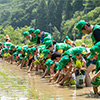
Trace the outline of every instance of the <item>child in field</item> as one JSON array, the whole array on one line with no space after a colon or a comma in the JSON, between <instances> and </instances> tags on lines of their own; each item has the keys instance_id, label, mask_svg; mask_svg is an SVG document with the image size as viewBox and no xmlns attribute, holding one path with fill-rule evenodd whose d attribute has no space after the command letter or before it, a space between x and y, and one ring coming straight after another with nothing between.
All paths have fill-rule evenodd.
<instances>
[{"instance_id":1,"label":"child in field","mask_svg":"<svg viewBox=\"0 0 100 100\"><path fill-rule=\"evenodd\" d=\"M53 60L49 59L50 60L46 61L45 66L48 68L46 68L44 73L42 77L42 78L46 78L45 77L48 72L50 75L50 68L53 64Z\"/></svg>"},{"instance_id":2,"label":"child in field","mask_svg":"<svg viewBox=\"0 0 100 100\"><path fill-rule=\"evenodd\" d=\"M82 53L83 49L81 48L75 48L73 51L74 55L77 59L75 63L76 69L76 87L77 87L79 88L84 87L85 79L85 74L86 66L86 62L82 55ZM87 82L89 80L86 80L86 84Z\"/></svg>"},{"instance_id":3,"label":"child in field","mask_svg":"<svg viewBox=\"0 0 100 100\"><path fill-rule=\"evenodd\" d=\"M51 58L54 62L54 65L50 67L50 72L52 75L49 81L50 82L54 79L59 75L59 69L58 71L59 63L59 62L62 56L61 53L57 52L56 52L52 54Z\"/></svg>"},{"instance_id":4,"label":"child in field","mask_svg":"<svg viewBox=\"0 0 100 100\"><path fill-rule=\"evenodd\" d=\"M72 43L71 39L67 36L66 35L64 42L65 43L71 45L72 45Z\"/></svg>"},{"instance_id":5,"label":"child in field","mask_svg":"<svg viewBox=\"0 0 100 100\"><path fill-rule=\"evenodd\" d=\"M65 56L63 56L59 62L59 66L58 70L61 70L56 82L55 83L61 82L59 84L59 85L63 85L67 78L68 79L70 80L72 77L71 78L72 72L72 67L73 69L72 62L73 62L71 58L67 55ZM69 82L70 82L70 81L69 80Z\"/></svg>"},{"instance_id":6,"label":"child in field","mask_svg":"<svg viewBox=\"0 0 100 100\"><path fill-rule=\"evenodd\" d=\"M44 73L45 74L41 77L44 78L46 74L47 73L49 72L46 70L47 68L45 65L46 62L50 59L51 59L52 51L51 51L48 49L44 49L42 53L44 54L43 59L42 66L41 67Z\"/></svg>"}]
</instances>

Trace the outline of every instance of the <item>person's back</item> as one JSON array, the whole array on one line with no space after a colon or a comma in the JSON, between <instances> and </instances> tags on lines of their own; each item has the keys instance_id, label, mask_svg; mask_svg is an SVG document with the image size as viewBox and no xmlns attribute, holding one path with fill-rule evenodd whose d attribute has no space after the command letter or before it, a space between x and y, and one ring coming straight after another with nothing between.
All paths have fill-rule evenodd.
<instances>
[{"instance_id":1,"label":"person's back","mask_svg":"<svg viewBox=\"0 0 100 100\"><path fill-rule=\"evenodd\" d=\"M93 27L92 36L91 37L94 44L95 44L100 41L100 26L98 25L94 25Z\"/></svg>"}]
</instances>

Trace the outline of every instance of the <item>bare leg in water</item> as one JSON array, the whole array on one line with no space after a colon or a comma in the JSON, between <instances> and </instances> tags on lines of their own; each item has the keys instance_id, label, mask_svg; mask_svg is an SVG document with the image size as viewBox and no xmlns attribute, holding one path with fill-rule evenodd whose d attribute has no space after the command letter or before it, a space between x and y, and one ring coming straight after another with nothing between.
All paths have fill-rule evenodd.
<instances>
[{"instance_id":1,"label":"bare leg in water","mask_svg":"<svg viewBox=\"0 0 100 100\"><path fill-rule=\"evenodd\" d=\"M94 93L97 94L98 94L98 88L94 86L93 87Z\"/></svg>"},{"instance_id":2,"label":"bare leg in water","mask_svg":"<svg viewBox=\"0 0 100 100\"><path fill-rule=\"evenodd\" d=\"M86 85L87 87L91 87L92 86L91 83L91 78L89 74L91 74L89 73L93 71L92 70L97 66L93 64L91 64L87 67L89 68L86 70Z\"/></svg>"},{"instance_id":3,"label":"bare leg in water","mask_svg":"<svg viewBox=\"0 0 100 100\"><path fill-rule=\"evenodd\" d=\"M64 75L60 73L57 79L54 83L57 84L55 83L59 83L60 80L64 78Z\"/></svg>"}]
</instances>

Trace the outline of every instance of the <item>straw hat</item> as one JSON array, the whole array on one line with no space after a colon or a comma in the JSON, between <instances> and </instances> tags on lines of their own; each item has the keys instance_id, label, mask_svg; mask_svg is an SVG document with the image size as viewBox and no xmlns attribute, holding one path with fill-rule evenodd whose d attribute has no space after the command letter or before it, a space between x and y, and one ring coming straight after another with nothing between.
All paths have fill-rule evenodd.
<instances>
[{"instance_id":1,"label":"straw hat","mask_svg":"<svg viewBox=\"0 0 100 100\"><path fill-rule=\"evenodd\" d=\"M10 39L9 35L7 35L3 38L6 39Z\"/></svg>"}]
</instances>

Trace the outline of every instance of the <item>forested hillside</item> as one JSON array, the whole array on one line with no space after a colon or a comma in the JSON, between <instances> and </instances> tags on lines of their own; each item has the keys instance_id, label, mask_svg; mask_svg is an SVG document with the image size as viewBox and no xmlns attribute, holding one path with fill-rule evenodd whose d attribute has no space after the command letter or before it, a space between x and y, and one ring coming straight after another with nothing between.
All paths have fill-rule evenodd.
<instances>
[{"instance_id":1,"label":"forested hillside","mask_svg":"<svg viewBox=\"0 0 100 100\"><path fill-rule=\"evenodd\" d=\"M0 0L0 41L3 41L3 38L5 34L11 35L10 36L13 43L18 44L27 43L28 41L23 40L22 33L24 31L28 30L30 27L37 28L41 29L43 31L47 31L51 33L56 41L58 42L62 42L63 41L65 36L67 35L73 40L77 39L78 37L79 39L82 37L82 33L79 37L77 33L79 33L78 32L75 27L76 23L80 20L82 19L88 21L92 24L100 24L100 0ZM18 40L20 41L17 41Z\"/></svg>"}]
</instances>

